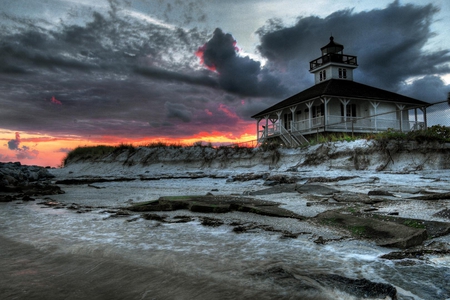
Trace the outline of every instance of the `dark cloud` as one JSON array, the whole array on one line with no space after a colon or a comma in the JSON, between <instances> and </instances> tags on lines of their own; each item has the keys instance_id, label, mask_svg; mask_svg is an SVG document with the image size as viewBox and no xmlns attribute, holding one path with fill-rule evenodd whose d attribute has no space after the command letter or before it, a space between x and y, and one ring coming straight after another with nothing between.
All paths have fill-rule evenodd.
<instances>
[{"instance_id":1,"label":"dark cloud","mask_svg":"<svg viewBox=\"0 0 450 300\"><path fill-rule=\"evenodd\" d=\"M18 132L16 132L15 135L15 139L8 141L8 148L11 150L19 150L20 140L20 136Z\"/></svg>"},{"instance_id":2,"label":"dark cloud","mask_svg":"<svg viewBox=\"0 0 450 300\"><path fill-rule=\"evenodd\" d=\"M157 80L171 81L176 82L198 85L201 85L214 88L218 87L217 81L208 74L189 75L178 72L174 72L169 70L165 70L160 68L150 67L139 67L135 69L135 73Z\"/></svg>"},{"instance_id":3,"label":"dark cloud","mask_svg":"<svg viewBox=\"0 0 450 300\"><path fill-rule=\"evenodd\" d=\"M219 75L219 83L222 88L227 91L233 93L246 96L263 96L283 95L285 92L285 88L281 86L279 79L262 70L260 62L254 60L246 56L243 57L238 55L239 50L236 46L236 42L230 33L225 33L218 27L214 32L212 37L208 42L198 49L197 54L201 59L203 64L213 71L217 71Z\"/></svg>"},{"instance_id":4,"label":"dark cloud","mask_svg":"<svg viewBox=\"0 0 450 300\"><path fill-rule=\"evenodd\" d=\"M31 148L25 145L24 145L20 147L21 141L20 135L17 131L15 134L15 139L8 141L8 149L16 151L16 158L20 160L23 159L31 159L35 158L39 155L39 151L34 149L29 149Z\"/></svg>"},{"instance_id":5,"label":"dark cloud","mask_svg":"<svg viewBox=\"0 0 450 300\"><path fill-rule=\"evenodd\" d=\"M192 115L188 108L183 104L177 103L165 102L165 107L167 111L167 117L169 118L173 118L178 119L186 123L191 121L192 117Z\"/></svg>"},{"instance_id":6,"label":"dark cloud","mask_svg":"<svg viewBox=\"0 0 450 300\"><path fill-rule=\"evenodd\" d=\"M29 147L25 146L23 146L21 150L16 153L16 157L18 160L27 159L33 159L39 156L39 151L34 149L30 149Z\"/></svg>"},{"instance_id":7,"label":"dark cloud","mask_svg":"<svg viewBox=\"0 0 450 300\"><path fill-rule=\"evenodd\" d=\"M72 151L74 149L72 148L68 148L65 147L61 148L54 152L63 153L68 153Z\"/></svg>"},{"instance_id":8,"label":"dark cloud","mask_svg":"<svg viewBox=\"0 0 450 300\"><path fill-rule=\"evenodd\" d=\"M445 84L440 77L434 75L430 75L414 81L410 84L405 84L401 87L400 92L405 95L412 97L416 97L430 103L440 102L446 100L448 92L450 92L450 85Z\"/></svg>"},{"instance_id":9,"label":"dark cloud","mask_svg":"<svg viewBox=\"0 0 450 300\"><path fill-rule=\"evenodd\" d=\"M187 30L162 26L130 17L120 17L119 3L111 2L110 14L92 13L92 19L84 24L68 24L63 20L56 26L37 26L28 20L14 18L14 26L4 26L5 30L0 32L0 84L2 109L0 113L0 127L19 131L88 136L102 136L106 134L129 137L140 137L162 132L149 125L149 120L154 124L171 124L165 119L174 117L186 122L192 118L175 103L185 98L203 96L204 101L212 101L210 95L220 88L216 75L206 70L199 70L198 59L194 54L197 48L207 39L205 34L195 29ZM169 105L168 115L161 113L166 109L164 105L168 101L174 105ZM17 142L11 141L11 148ZM204 104L194 102L199 106Z\"/></svg>"},{"instance_id":10,"label":"dark cloud","mask_svg":"<svg viewBox=\"0 0 450 300\"><path fill-rule=\"evenodd\" d=\"M344 10L335 12L324 18L313 16L300 18L294 26L288 28L276 20L271 22L266 26L258 30L261 42L258 48L261 54L269 59L270 63L286 70L290 75L300 73L307 73L309 68L308 62L320 56L320 48L326 44L331 33L335 37L335 41L345 45L344 52L351 55L358 55L359 68L355 72L355 80L382 88L397 89L400 83L410 77L431 74L444 74L450 72L450 67L445 64L450 62L450 49L425 51L424 46L434 35L430 28L434 17L438 11L437 7L431 4L420 6L410 4L400 5L399 1L395 1L383 9L377 9L355 13L351 10ZM302 70L294 69L295 61L302 61Z\"/></svg>"}]
</instances>

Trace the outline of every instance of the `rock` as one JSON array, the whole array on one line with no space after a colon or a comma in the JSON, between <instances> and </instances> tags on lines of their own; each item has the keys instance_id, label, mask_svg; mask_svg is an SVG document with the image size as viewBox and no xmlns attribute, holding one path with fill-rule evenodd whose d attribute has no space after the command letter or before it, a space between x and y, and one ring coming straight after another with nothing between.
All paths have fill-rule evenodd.
<instances>
[{"instance_id":1,"label":"rock","mask_svg":"<svg viewBox=\"0 0 450 300\"><path fill-rule=\"evenodd\" d=\"M16 200L14 199L16 198L11 195L0 195L0 202L10 202L14 200Z\"/></svg>"},{"instance_id":2,"label":"rock","mask_svg":"<svg viewBox=\"0 0 450 300\"><path fill-rule=\"evenodd\" d=\"M22 197L22 200L25 201L35 201L35 199L27 195L26 195Z\"/></svg>"},{"instance_id":3,"label":"rock","mask_svg":"<svg viewBox=\"0 0 450 300\"><path fill-rule=\"evenodd\" d=\"M142 214L141 217L147 220L151 220L163 222L164 220L165 222L166 216L162 216L155 214L149 213L145 213L147 214Z\"/></svg>"},{"instance_id":4,"label":"rock","mask_svg":"<svg viewBox=\"0 0 450 300\"><path fill-rule=\"evenodd\" d=\"M41 195L58 194L63 193L60 188L45 181L54 177L48 170L42 167L34 166L24 166L19 163L0 163L0 192L13 193L11 192L19 193L23 192L30 196L31 195Z\"/></svg>"},{"instance_id":5,"label":"rock","mask_svg":"<svg viewBox=\"0 0 450 300\"><path fill-rule=\"evenodd\" d=\"M327 211L316 216L315 220L321 224L344 229L354 236L375 241L377 245L386 247L407 248L414 246L421 245L428 237L427 231L425 229L412 227L390 221L384 221L370 215L365 215L360 217L350 214L346 214L335 211Z\"/></svg>"},{"instance_id":6,"label":"rock","mask_svg":"<svg viewBox=\"0 0 450 300\"><path fill-rule=\"evenodd\" d=\"M263 185L266 186L274 186L279 184L279 182L270 180L268 180L264 182Z\"/></svg>"},{"instance_id":7,"label":"rock","mask_svg":"<svg viewBox=\"0 0 450 300\"><path fill-rule=\"evenodd\" d=\"M372 190L368 192L368 195L371 196L393 196L395 195L389 192L384 190Z\"/></svg>"},{"instance_id":8,"label":"rock","mask_svg":"<svg viewBox=\"0 0 450 300\"><path fill-rule=\"evenodd\" d=\"M314 239L314 243L319 244L323 244L321 245L325 244L325 241L322 236L319 236L315 241Z\"/></svg>"},{"instance_id":9,"label":"rock","mask_svg":"<svg viewBox=\"0 0 450 300\"><path fill-rule=\"evenodd\" d=\"M247 231L247 228L245 226L239 225L240 226L236 226L233 228L233 232L238 233L243 233Z\"/></svg>"},{"instance_id":10,"label":"rock","mask_svg":"<svg viewBox=\"0 0 450 300\"><path fill-rule=\"evenodd\" d=\"M266 182L275 182L279 184L289 184L296 183L299 179L299 178L295 176L291 176L278 174L277 175L273 175L268 177L266 180Z\"/></svg>"},{"instance_id":11,"label":"rock","mask_svg":"<svg viewBox=\"0 0 450 300\"><path fill-rule=\"evenodd\" d=\"M205 226L217 227L222 225L225 223L221 220L207 217L202 217L201 220L201 224Z\"/></svg>"},{"instance_id":12,"label":"rock","mask_svg":"<svg viewBox=\"0 0 450 300\"><path fill-rule=\"evenodd\" d=\"M324 289L324 285L328 289L341 291L353 296L350 298L365 299L397 299L397 291L395 287L389 284L370 281L364 278L354 279L335 274L327 273L319 273L309 270L303 272L297 268L292 269L288 266L278 265L263 270L258 272L255 272L251 275L270 280L282 287L288 287L295 286L304 291L308 291L312 294L315 294L315 291L320 291Z\"/></svg>"},{"instance_id":13,"label":"rock","mask_svg":"<svg viewBox=\"0 0 450 300\"><path fill-rule=\"evenodd\" d=\"M288 193L295 193L296 191L296 184L284 184L280 185L276 185L270 188L265 189L263 190L248 192L247 194L252 195L267 195L271 194Z\"/></svg>"},{"instance_id":14,"label":"rock","mask_svg":"<svg viewBox=\"0 0 450 300\"><path fill-rule=\"evenodd\" d=\"M129 216L130 214L128 211L124 210L119 210L114 214L117 216Z\"/></svg>"},{"instance_id":15,"label":"rock","mask_svg":"<svg viewBox=\"0 0 450 300\"><path fill-rule=\"evenodd\" d=\"M170 211L183 209L187 209L194 212L211 213L223 213L231 211L236 211L252 213L269 216L294 218L301 219L305 218L290 211L279 207L279 203L237 196L183 196L177 197L162 197L155 201L140 203L136 203L124 209L132 211Z\"/></svg>"},{"instance_id":16,"label":"rock","mask_svg":"<svg viewBox=\"0 0 450 300\"><path fill-rule=\"evenodd\" d=\"M342 193L337 193L333 194L332 198L339 202L359 202L369 204L377 203L382 201L380 200L371 199L368 195L362 193L344 192L340 192Z\"/></svg>"},{"instance_id":17,"label":"rock","mask_svg":"<svg viewBox=\"0 0 450 300\"><path fill-rule=\"evenodd\" d=\"M348 180L353 179L359 177L357 176L339 176L334 178L324 177L316 177L308 178L308 183L325 182L334 182Z\"/></svg>"},{"instance_id":18,"label":"rock","mask_svg":"<svg viewBox=\"0 0 450 300\"><path fill-rule=\"evenodd\" d=\"M261 180L265 180L268 178L269 174L267 173L256 173L258 174L252 173L242 173L244 174L239 174L227 179L226 182L243 181L258 180L263 179Z\"/></svg>"},{"instance_id":19,"label":"rock","mask_svg":"<svg viewBox=\"0 0 450 300\"><path fill-rule=\"evenodd\" d=\"M291 238L296 238L301 234L299 233L294 233L286 231L283 231L282 236L280 238L284 239Z\"/></svg>"},{"instance_id":20,"label":"rock","mask_svg":"<svg viewBox=\"0 0 450 300\"><path fill-rule=\"evenodd\" d=\"M339 190L333 188L323 184L312 184L306 183L308 184L299 185L298 183L295 187L295 190L300 193L316 194L323 195L332 195L336 193L339 193Z\"/></svg>"},{"instance_id":21,"label":"rock","mask_svg":"<svg viewBox=\"0 0 450 300\"><path fill-rule=\"evenodd\" d=\"M434 214L433 215L433 216L438 217L449 219L450 219L450 209L446 208L448 209L444 209Z\"/></svg>"},{"instance_id":22,"label":"rock","mask_svg":"<svg viewBox=\"0 0 450 300\"><path fill-rule=\"evenodd\" d=\"M372 299L376 298L391 299L397 299L397 291L395 287L389 284L373 282L363 278L361 279L354 279L335 274L319 274L311 276L311 277L325 285L327 285L331 287L345 292L353 296L357 297L361 299L365 299L369 298Z\"/></svg>"},{"instance_id":23,"label":"rock","mask_svg":"<svg viewBox=\"0 0 450 300\"><path fill-rule=\"evenodd\" d=\"M185 223L190 222L194 220L192 217L188 216L175 216L172 218L175 220L170 222L172 223Z\"/></svg>"},{"instance_id":24,"label":"rock","mask_svg":"<svg viewBox=\"0 0 450 300\"><path fill-rule=\"evenodd\" d=\"M427 255L440 256L446 256L450 254L450 247L447 243L439 242L432 242L427 245L423 246L415 247L414 248L401 251L395 251L381 256L381 258L386 259L393 260L412 259L423 260Z\"/></svg>"},{"instance_id":25,"label":"rock","mask_svg":"<svg viewBox=\"0 0 450 300\"><path fill-rule=\"evenodd\" d=\"M450 198L450 192L446 192L448 193L438 193L434 194L426 195L411 197L408 199L419 200L449 200Z\"/></svg>"},{"instance_id":26,"label":"rock","mask_svg":"<svg viewBox=\"0 0 450 300\"><path fill-rule=\"evenodd\" d=\"M230 205L228 204L214 204L199 202L192 202L191 204L190 202L188 207L190 211L194 212L213 213L225 213L230 211Z\"/></svg>"}]
</instances>

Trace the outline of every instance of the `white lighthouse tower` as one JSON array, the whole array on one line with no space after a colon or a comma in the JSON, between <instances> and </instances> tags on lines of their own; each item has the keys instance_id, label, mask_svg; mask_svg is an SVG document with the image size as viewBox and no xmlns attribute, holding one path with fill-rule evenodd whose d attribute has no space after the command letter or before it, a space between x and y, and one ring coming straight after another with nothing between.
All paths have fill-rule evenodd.
<instances>
[{"instance_id":1,"label":"white lighthouse tower","mask_svg":"<svg viewBox=\"0 0 450 300\"><path fill-rule=\"evenodd\" d=\"M343 54L344 46L335 42L332 35L328 44L321 48L322 56L310 62L310 72L314 74L316 84L332 79L348 80L353 81L353 71L357 66L357 56Z\"/></svg>"}]
</instances>

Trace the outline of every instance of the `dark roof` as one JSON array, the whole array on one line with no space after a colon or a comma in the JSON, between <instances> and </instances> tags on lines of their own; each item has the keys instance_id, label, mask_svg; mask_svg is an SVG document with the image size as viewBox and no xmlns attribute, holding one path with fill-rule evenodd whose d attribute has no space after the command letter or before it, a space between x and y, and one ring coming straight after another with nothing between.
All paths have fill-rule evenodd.
<instances>
[{"instance_id":1,"label":"dark roof","mask_svg":"<svg viewBox=\"0 0 450 300\"><path fill-rule=\"evenodd\" d=\"M335 97L368 99L372 100L393 102L398 103L405 103L413 105L428 106L429 103L402 95L349 80L331 79L318 84L317 84L276 104L252 116L252 118L256 118L261 117L269 113L279 110L320 97Z\"/></svg>"},{"instance_id":2,"label":"dark roof","mask_svg":"<svg viewBox=\"0 0 450 300\"><path fill-rule=\"evenodd\" d=\"M325 49L326 48L335 47L339 47L342 51L344 48L345 47L341 44L334 42L334 38L332 35L330 38L330 42L326 45L322 47L321 46L321 50Z\"/></svg>"}]
</instances>

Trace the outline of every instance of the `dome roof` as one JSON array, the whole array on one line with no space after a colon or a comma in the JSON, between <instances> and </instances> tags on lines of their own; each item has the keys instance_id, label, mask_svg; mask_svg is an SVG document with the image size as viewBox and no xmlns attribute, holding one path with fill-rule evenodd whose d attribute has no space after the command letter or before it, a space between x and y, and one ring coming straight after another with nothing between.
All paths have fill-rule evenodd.
<instances>
[{"instance_id":1,"label":"dome roof","mask_svg":"<svg viewBox=\"0 0 450 300\"><path fill-rule=\"evenodd\" d=\"M344 48L344 46L338 43L334 42L334 37L332 36L330 36L330 41L328 44L321 48L322 54L324 55L330 53L337 53L342 52L342 51Z\"/></svg>"}]
</instances>

